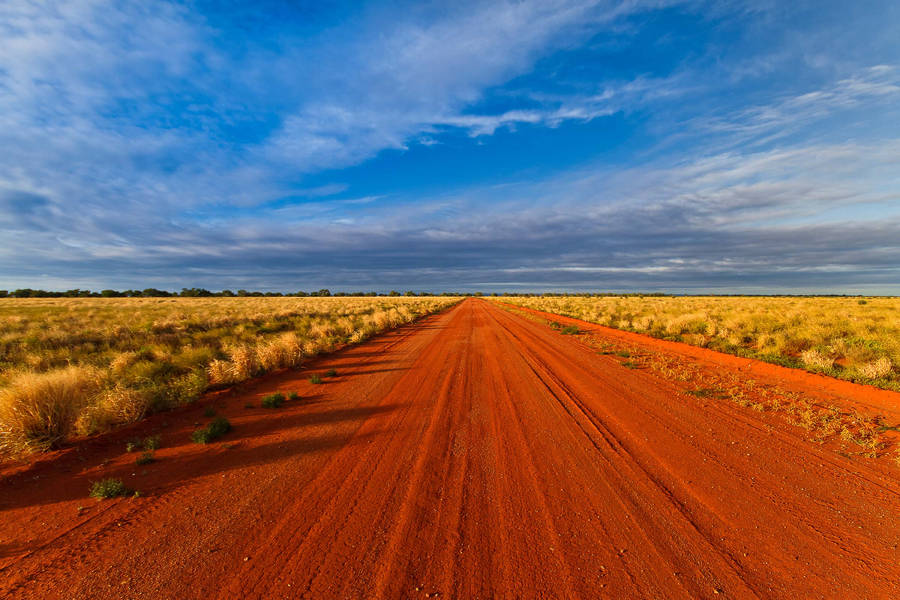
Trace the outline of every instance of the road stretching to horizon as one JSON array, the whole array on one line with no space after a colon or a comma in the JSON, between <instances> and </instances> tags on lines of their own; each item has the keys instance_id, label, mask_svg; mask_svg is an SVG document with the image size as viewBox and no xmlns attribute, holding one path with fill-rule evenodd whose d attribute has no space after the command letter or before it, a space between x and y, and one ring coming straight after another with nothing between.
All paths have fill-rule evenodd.
<instances>
[{"instance_id":1,"label":"road stretching to horizon","mask_svg":"<svg viewBox=\"0 0 900 600\"><path fill-rule=\"evenodd\" d=\"M58 452L9 473L0 486L0 596L12 598L845 598L900 598L900 477L836 453L735 403L688 395L658 375L627 367L582 343L483 300L467 299L449 310L317 360L303 369L266 376L237 390L213 394L200 405L151 418L131 428ZM188 440L206 405L231 419L235 430L216 445L198 446ZM97 502L86 497L88 483L103 476L119 476L141 493L140 497ZM157 463L141 467L123 450L125 438L154 433L163 436ZM278 411L258 408L261 395L278 390L298 390L303 398ZM318 386L308 383L310 369L335 368L339 375Z\"/></svg>"}]
</instances>

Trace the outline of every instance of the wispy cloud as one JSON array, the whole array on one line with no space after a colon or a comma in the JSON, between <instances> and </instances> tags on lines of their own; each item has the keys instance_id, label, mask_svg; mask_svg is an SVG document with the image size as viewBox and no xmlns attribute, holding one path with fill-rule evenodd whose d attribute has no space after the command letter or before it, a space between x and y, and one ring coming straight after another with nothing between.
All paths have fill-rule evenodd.
<instances>
[{"instance_id":1,"label":"wispy cloud","mask_svg":"<svg viewBox=\"0 0 900 600\"><path fill-rule=\"evenodd\" d=\"M875 65L861 70L822 88L795 95L789 95L767 104L749 107L735 114L714 117L701 123L708 131L732 133L731 143L769 143L789 136L812 123L819 123L835 114L861 108L870 111L875 107L884 106L896 113L900 101L900 65Z\"/></svg>"},{"instance_id":2,"label":"wispy cloud","mask_svg":"<svg viewBox=\"0 0 900 600\"><path fill-rule=\"evenodd\" d=\"M763 10L698 2L525 1L373 6L313 33L281 30L261 42L181 4L74 0L62 3L6 3L0 7L0 146L0 253L3 286L205 285L280 288L325 285L353 287L518 285L681 288L708 286L871 286L898 291L900 251L900 65L886 52L840 61L796 31L802 51L782 46L730 56L714 41L687 48L676 62L664 37L639 38L641 31L666 15L691 20L710 40L746 18L773 27L788 9L775 3ZM480 184L456 184L452 172L483 167L473 148L500 132L594 124L614 114L622 128L609 137L587 141L562 164L508 170L503 162ZM416 166L402 162L412 150L439 153L457 144L456 162L441 185L367 189L359 170L387 150L410 150L368 179L414 180ZM800 54L814 75L798 82L780 71ZM650 138L628 154L605 157L602 152L643 137ZM587 49L600 35L619 53L612 57ZM652 55L665 67L646 66L643 54Z\"/></svg>"},{"instance_id":3,"label":"wispy cloud","mask_svg":"<svg viewBox=\"0 0 900 600\"><path fill-rule=\"evenodd\" d=\"M287 288L294 279L356 288L376 285L433 284L438 272L443 285L477 286L500 281L509 286L553 286L662 289L785 289L802 284L807 289L824 289L838 281L855 289L887 288L900 278L900 202L884 189L897 189L900 140L888 147L851 145L799 148L741 156L728 154L708 157L678 167L635 169L613 176L588 170L535 184L521 183L504 187L505 202L481 188L453 196L419 200L415 215L395 205L362 205L356 217L310 222L287 217L279 222L241 218L212 228L171 226L125 242L108 236L103 242L68 244L67 239L85 240L92 231L64 230L65 218L45 215L43 236L66 242L66 250L46 253L41 268L53 272L65 269L77 279L106 268L118 272L125 264L136 268L138 276L158 278L160 273L188 272L182 276L205 285L248 285L265 281ZM131 215L116 228L135 231ZM315 216L301 205L291 217ZM779 164L780 178L772 178L772 164ZM864 180L852 176L860 168L867 172Z\"/></svg>"},{"instance_id":4,"label":"wispy cloud","mask_svg":"<svg viewBox=\"0 0 900 600\"><path fill-rule=\"evenodd\" d=\"M264 149L267 159L287 162L304 171L357 164L385 149L404 149L424 134L432 134L447 126L463 129L473 136L493 134L498 128L523 123L544 123L553 126L566 119L590 119L612 112L608 106L597 103L601 98L581 98L575 103L560 103L558 107L535 110L512 110L497 114L472 114L466 109L481 100L486 89L528 71L540 55L588 38L597 28L633 14L669 3L639 1L623 4L601 1L546 1L465 3L437 22L405 22L388 30L364 31L359 41L348 47L346 53L327 59L320 67L331 73L352 71L352 75L334 85L325 98L314 98L302 104L299 110L285 118L280 128L267 140ZM310 76L315 80L324 77L314 71Z\"/></svg>"}]
</instances>

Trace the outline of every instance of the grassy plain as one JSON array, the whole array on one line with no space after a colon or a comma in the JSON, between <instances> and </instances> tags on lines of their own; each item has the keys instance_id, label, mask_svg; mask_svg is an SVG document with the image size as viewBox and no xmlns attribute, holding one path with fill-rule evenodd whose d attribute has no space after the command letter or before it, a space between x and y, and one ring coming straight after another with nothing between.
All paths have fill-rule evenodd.
<instances>
[{"instance_id":1,"label":"grassy plain","mask_svg":"<svg viewBox=\"0 0 900 600\"><path fill-rule=\"evenodd\" d=\"M318 298L276 297L242 298L134 298L0 299L0 453L13 454L51 448L73 434L89 434L141 419L144 415L191 402L207 389L237 383L273 369L299 366L304 359L345 344L360 342L379 332L405 323L458 302L457 298L438 297Z\"/></svg>"},{"instance_id":2,"label":"grassy plain","mask_svg":"<svg viewBox=\"0 0 900 600\"><path fill-rule=\"evenodd\" d=\"M556 297L506 297L498 300L515 305L566 316L602 325L788 366L826 374L835 377L900 391L900 298L798 297L657 297L650 296Z\"/></svg>"}]
</instances>

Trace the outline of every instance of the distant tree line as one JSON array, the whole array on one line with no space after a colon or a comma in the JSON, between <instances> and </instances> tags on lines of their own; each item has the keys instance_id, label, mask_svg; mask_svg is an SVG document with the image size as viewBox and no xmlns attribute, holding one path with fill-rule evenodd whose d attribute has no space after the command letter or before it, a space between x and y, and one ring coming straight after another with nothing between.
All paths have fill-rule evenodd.
<instances>
[{"instance_id":1,"label":"distant tree line","mask_svg":"<svg viewBox=\"0 0 900 600\"><path fill-rule=\"evenodd\" d=\"M241 288L235 292L229 289L218 291L212 291L202 288L184 288L179 292L173 292L152 288L141 290L128 290L120 291L109 289L94 291L83 289L73 289L65 291L51 291L27 288L23 288L12 291L0 290L0 298L10 297L15 298L108 298L131 297L289 297L337 297L418 296L460 296L473 294L459 294L448 292L437 294L422 292L407 291L403 293L393 290L387 293L369 292L332 292L328 289L321 289L316 291L278 292L271 292L249 291Z\"/></svg>"},{"instance_id":2,"label":"distant tree line","mask_svg":"<svg viewBox=\"0 0 900 600\"><path fill-rule=\"evenodd\" d=\"M439 293L406 291L402 293L395 290L385 293L371 292L331 292L328 288L315 291L279 292L263 292L240 289L235 292L229 289L218 291L212 291L202 288L183 288L179 293L153 288L120 291L109 289L98 291L78 289L63 291L51 291L25 288L12 291L0 290L0 298L79 298L158 297L337 297L421 296L496 297L647 297L690 296L695 294L645 293L639 292L626 293L608 292L548 292L540 293L518 292L489 293L477 292L445 292ZM696 294L700 296L713 295L727 297L800 297L805 296L828 297L862 297L855 294Z\"/></svg>"},{"instance_id":3,"label":"distant tree line","mask_svg":"<svg viewBox=\"0 0 900 600\"><path fill-rule=\"evenodd\" d=\"M444 292L437 294L425 291L417 292L411 290L404 292L393 290L386 293L371 292L331 292L328 288L315 291L279 292L264 292L241 289L234 291L227 289L216 291L196 287L183 289L178 293L154 288L120 291L109 289L94 291L83 289L73 289L65 291L53 291L25 288L12 291L0 290L0 297L27 298L80 298L157 297L331 297L426 296L458 296L481 297L485 296L502 297L520 296L534 297L557 296L586 297L619 296L664 296L668 294L656 293L522 293Z\"/></svg>"}]
</instances>

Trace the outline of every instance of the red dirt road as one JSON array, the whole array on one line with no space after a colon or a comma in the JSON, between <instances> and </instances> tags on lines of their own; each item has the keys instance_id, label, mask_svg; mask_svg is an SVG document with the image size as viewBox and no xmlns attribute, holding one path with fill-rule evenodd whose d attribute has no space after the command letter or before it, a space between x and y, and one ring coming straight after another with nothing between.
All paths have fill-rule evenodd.
<instances>
[{"instance_id":1,"label":"red dirt road","mask_svg":"<svg viewBox=\"0 0 900 600\"><path fill-rule=\"evenodd\" d=\"M7 468L0 489L0 596L37 598L900 598L900 469L845 456L811 442L793 428L734 403L690 396L654 374L630 369L575 340L483 301L467 300L455 308L321 360L300 372L284 372L181 412L159 415L129 430L84 442L24 467ZM221 442L207 446L190 445L189 435L209 404L236 426ZM163 436L156 463L139 468L124 450L125 438L153 433ZM86 497L89 481L117 475L142 496L99 502ZM258 408L261 395L277 390L298 390L304 398L277 411ZM306 382L311 371L337 368L338 377L316 386Z\"/></svg>"}]
</instances>

